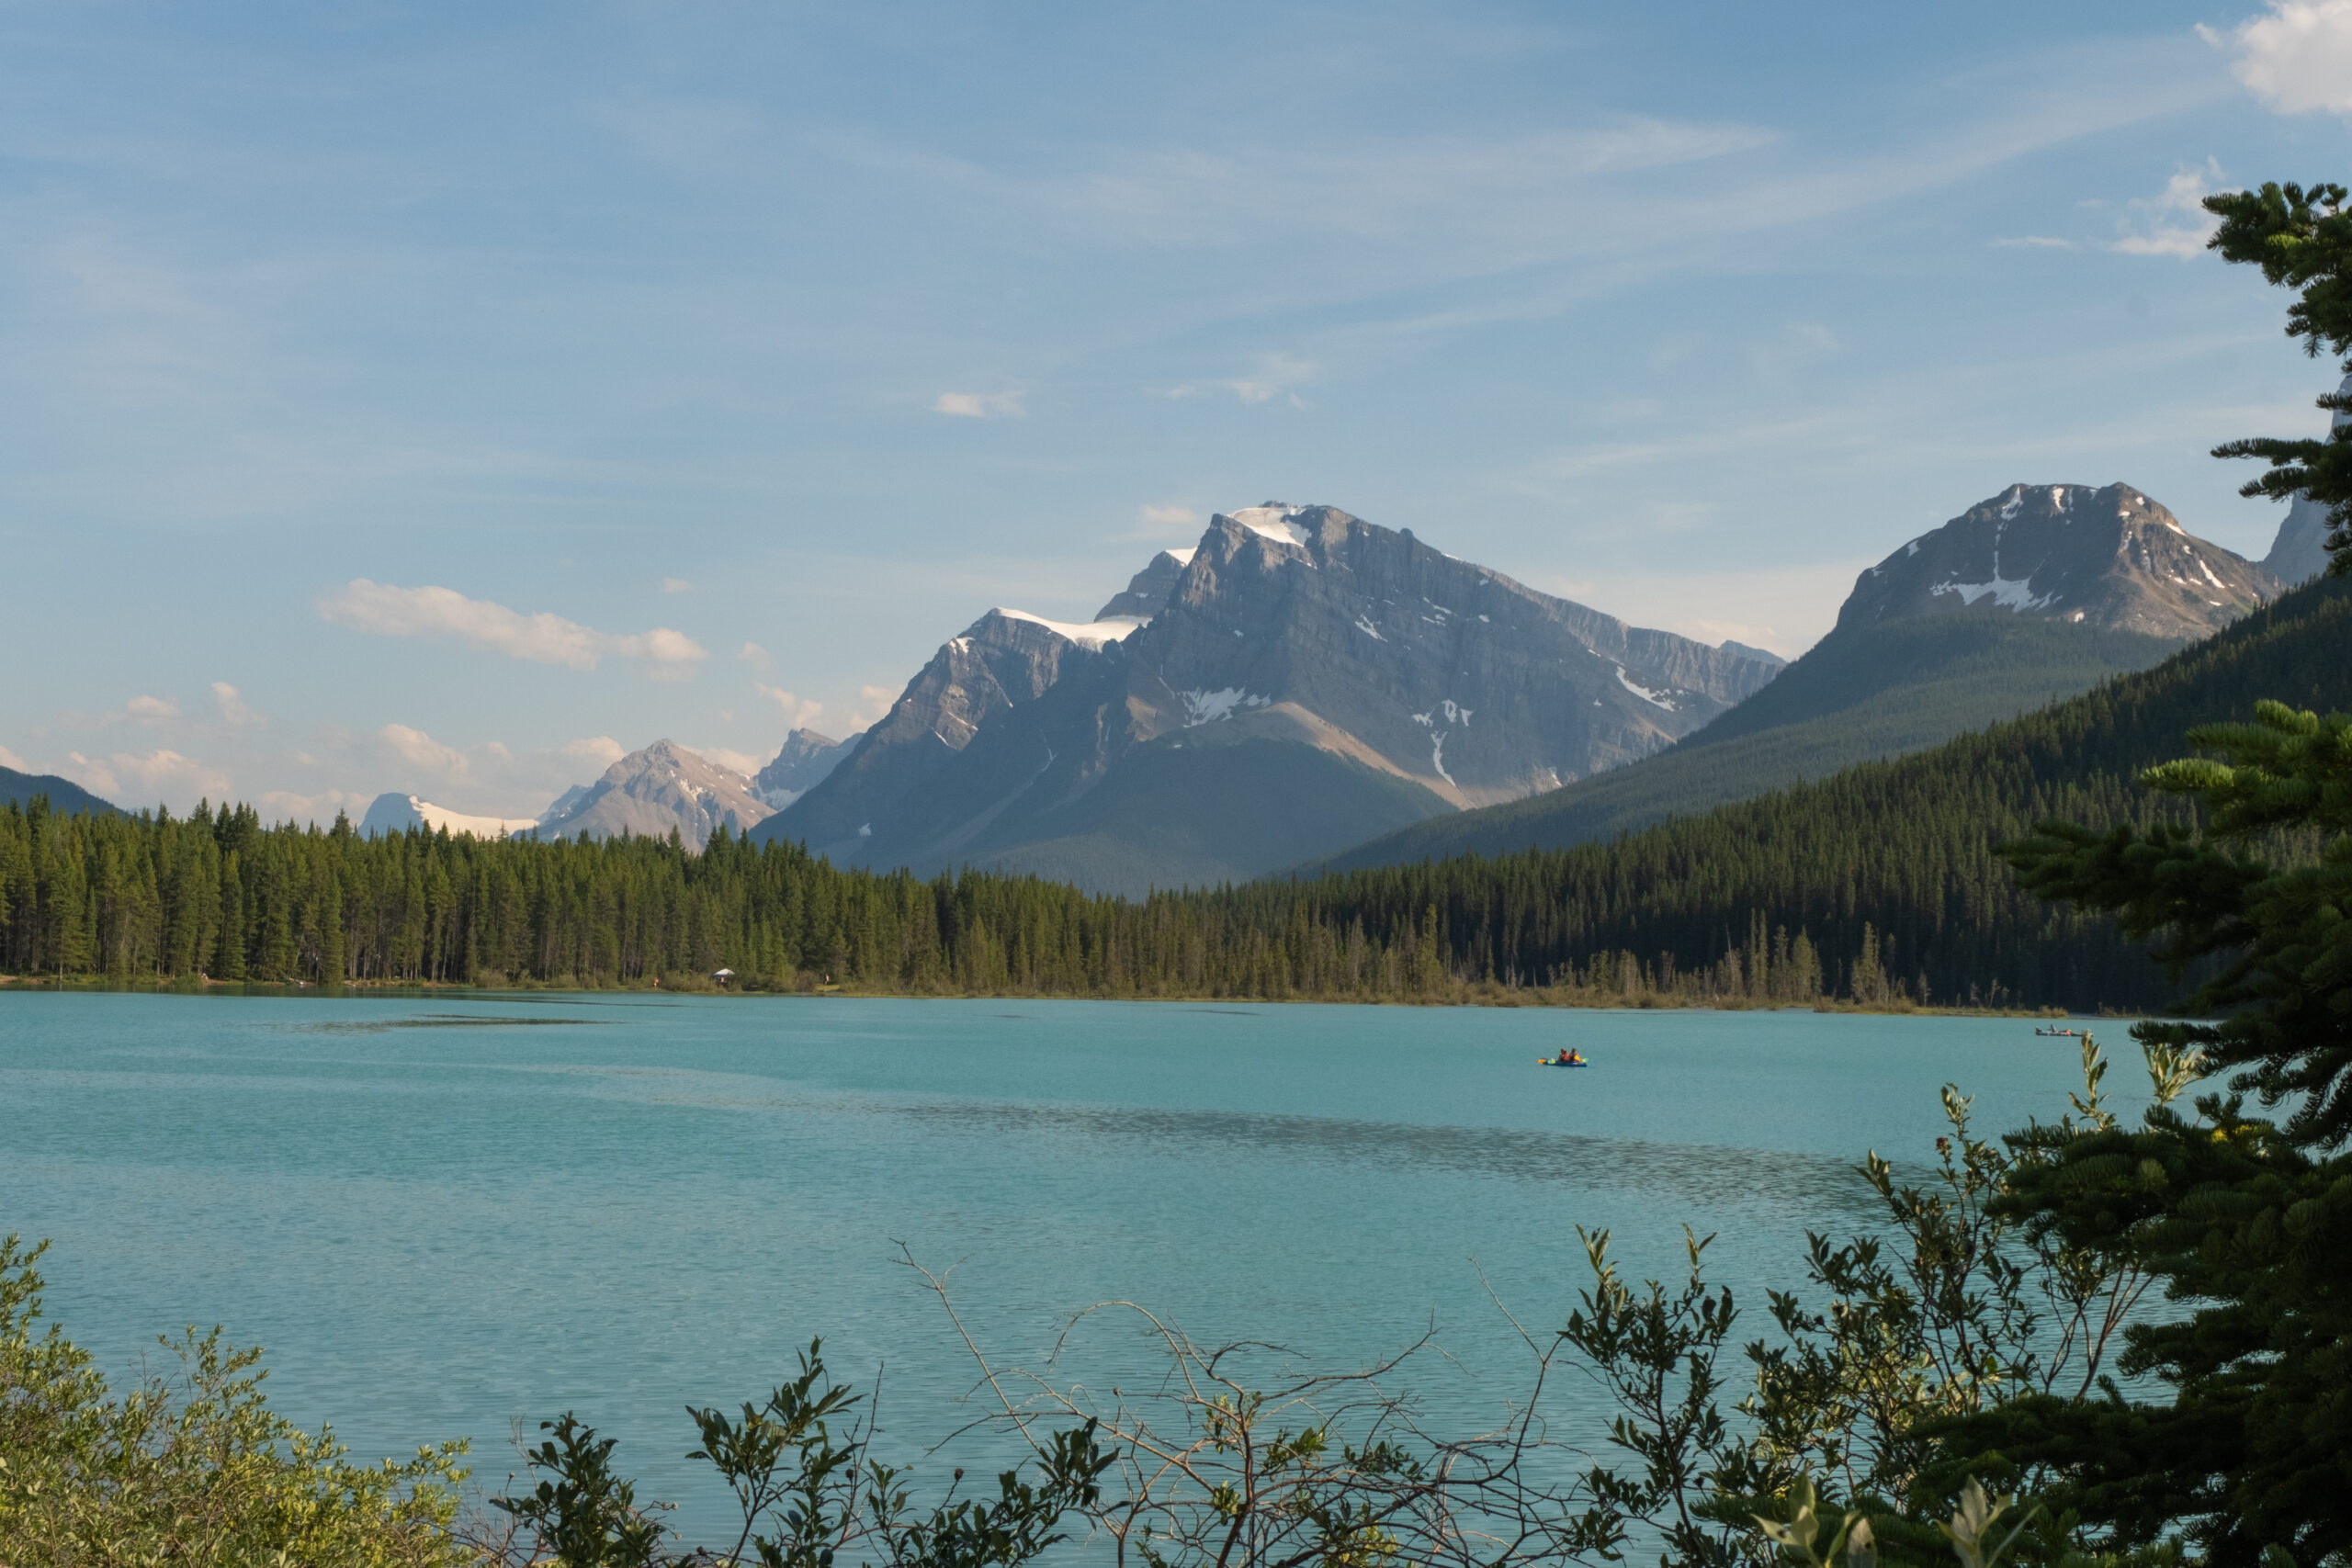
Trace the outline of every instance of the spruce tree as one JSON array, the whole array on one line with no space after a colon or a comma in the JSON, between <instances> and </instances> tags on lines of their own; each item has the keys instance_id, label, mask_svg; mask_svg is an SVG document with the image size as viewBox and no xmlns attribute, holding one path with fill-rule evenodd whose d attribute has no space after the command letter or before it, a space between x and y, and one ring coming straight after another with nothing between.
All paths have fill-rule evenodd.
<instances>
[{"instance_id":1,"label":"spruce tree","mask_svg":"<svg viewBox=\"0 0 2352 1568\"><path fill-rule=\"evenodd\" d=\"M2304 187L2271 183L2255 190L2209 197L2202 204L2222 220L2209 244L2231 262L2256 265L2270 284L2297 288L2300 299L2289 309L2286 331L2314 358L2324 350L2345 359L2344 371L2352 372L2352 215L2345 186L2331 183ZM2268 469L2240 492L2287 501L2299 492L2329 508L2331 574L2352 575L2352 424L2316 439L2256 438L2231 442L2214 449L2215 457L2262 458ZM2352 411L2352 396L2333 392L2316 399L2319 408L2332 412Z\"/></svg>"}]
</instances>

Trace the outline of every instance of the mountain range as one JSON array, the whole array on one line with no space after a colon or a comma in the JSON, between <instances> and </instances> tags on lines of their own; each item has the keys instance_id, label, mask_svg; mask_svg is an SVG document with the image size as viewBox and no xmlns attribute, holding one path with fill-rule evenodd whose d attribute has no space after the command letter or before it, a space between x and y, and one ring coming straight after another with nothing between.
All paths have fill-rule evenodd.
<instances>
[{"instance_id":1,"label":"mountain range","mask_svg":"<svg viewBox=\"0 0 2352 1568\"><path fill-rule=\"evenodd\" d=\"M1760 649L1636 628L1329 506L1262 505L1213 517L1196 546L1159 551L1086 622L1068 623L1000 606L944 642L872 730L842 740L801 728L750 779L667 740L629 754L526 824L465 818L409 795L380 796L362 828L680 836L698 848L714 829L803 842L839 863L935 872L967 863L1023 870L1100 891L1214 884L1317 864L1338 868L1582 841L1924 747L2150 665L2278 594L2277 576L2188 533L2169 511L2132 487L2018 483L1904 545L1859 577L1830 633L1792 665ZM2295 548L2291 516L2273 558Z\"/></svg>"},{"instance_id":2,"label":"mountain range","mask_svg":"<svg viewBox=\"0 0 2352 1568\"><path fill-rule=\"evenodd\" d=\"M1272 503L1214 516L1195 547L1159 553L1087 623L1060 623L1012 608L993 609L946 643L827 777L752 831L753 840L796 839L841 863L936 871L968 863L1017 868L1091 888L1129 892L1253 877L1419 819L1549 791L1658 751L1766 687L1783 662L1761 650L1635 627L1331 507Z\"/></svg>"},{"instance_id":3,"label":"mountain range","mask_svg":"<svg viewBox=\"0 0 2352 1568\"><path fill-rule=\"evenodd\" d=\"M2189 535L2169 511L2129 485L2014 485L1907 543L1860 575L1832 631L1757 696L1658 756L1539 798L1422 824L1352 848L1327 863L1340 869L1470 853L1565 847L1829 774L1856 762L1916 751L2087 689L2116 674L2150 668L2188 642L2208 637L2282 592L2276 577L2231 552Z\"/></svg>"}]
</instances>

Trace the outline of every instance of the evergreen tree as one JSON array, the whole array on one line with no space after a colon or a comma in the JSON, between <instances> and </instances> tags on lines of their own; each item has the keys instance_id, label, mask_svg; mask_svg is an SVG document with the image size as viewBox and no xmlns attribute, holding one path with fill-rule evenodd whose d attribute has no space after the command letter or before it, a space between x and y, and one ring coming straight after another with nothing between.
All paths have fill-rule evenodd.
<instances>
[{"instance_id":1,"label":"evergreen tree","mask_svg":"<svg viewBox=\"0 0 2352 1568\"><path fill-rule=\"evenodd\" d=\"M2288 312L2287 333L2302 341L2308 355L2352 355L2352 216L2345 186L2325 183L2308 188L2273 183L2256 190L2209 197L2203 205L2222 220L2209 244L2230 262L2256 265L2269 283L2299 289L2299 299ZM2269 464L2267 473L2245 486L2242 494L2286 500L2301 493L2329 508L2331 574L2352 575L2352 426L2318 439L2289 440L2257 438L2233 442L2214 449L2216 457L2260 457ZM2316 400L2322 410L2352 411L2352 398L2333 391ZM2352 357L2342 367L2352 375Z\"/></svg>"}]
</instances>

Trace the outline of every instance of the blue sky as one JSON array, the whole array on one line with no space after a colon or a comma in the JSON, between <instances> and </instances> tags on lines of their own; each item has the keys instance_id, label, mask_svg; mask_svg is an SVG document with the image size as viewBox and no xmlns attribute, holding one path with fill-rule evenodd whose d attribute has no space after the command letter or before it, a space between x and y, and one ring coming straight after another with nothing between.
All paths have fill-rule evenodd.
<instances>
[{"instance_id":1,"label":"blue sky","mask_svg":"<svg viewBox=\"0 0 2352 1568\"><path fill-rule=\"evenodd\" d=\"M2352 0L2038 5L921 5L171 6L0 2L0 763L64 773L134 804L234 795L320 818L395 788L462 810L528 814L618 753L665 735L724 757L763 757L796 721L840 735L871 719L936 646L993 604L1082 619L1161 544L1190 542L1209 513L1270 499L1332 503L1635 622L1797 651L1824 631L1861 566L2013 481L2138 484L2217 543L2259 557L2278 516L2203 452L2219 439L2324 428L2310 400L2336 380L2282 337L2283 297L2200 251L2204 189L2352 175Z\"/></svg>"}]
</instances>

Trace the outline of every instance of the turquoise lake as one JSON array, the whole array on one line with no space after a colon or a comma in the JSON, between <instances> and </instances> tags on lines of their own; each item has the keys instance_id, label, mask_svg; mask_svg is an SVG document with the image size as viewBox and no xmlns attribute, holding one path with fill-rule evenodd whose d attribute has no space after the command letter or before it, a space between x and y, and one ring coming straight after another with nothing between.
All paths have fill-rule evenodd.
<instances>
[{"instance_id":1,"label":"turquoise lake","mask_svg":"<svg viewBox=\"0 0 2352 1568\"><path fill-rule=\"evenodd\" d=\"M1974 1095L1982 1131L2059 1113L2080 1076L2075 1045L2019 1021L1820 1015L521 995L288 998L0 992L0 1229L51 1239L50 1312L115 1375L153 1361L153 1336L196 1323L266 1348L273 1403L305 1426L330 1420L362 1458L466 1436L492 1490L514 1466L508 1435L569 1407L614 1436L644 1495L680 1499L690 1540L711 1508L682 1406L762 1396L818 1334L837 1373L864 1381L885 1363L884 1446L907 1458L969 1416L974 1369L937 1302L898 1260L898 1243L952 1279L967 1324L998 1361L1040 1368L1070 1313L1103 1298L1147 1303L1203 1341L1278 1340L1282 1363L1340 1371L1405 1345L1431 1322L1454 1358L1421 1368L1435 1423L1481 1427L1518 1388L1523 1362L1479 1277L1532 1329L1560 1323L1587 1278L1575 1226L1611 1228L1629 1272L1678 1269L1683 1223L1717 1234L1709 1273L1738 1289L1753 1333L1766 1333L1763 1288L1798 1285L1806 1228L1842 1232L1871 1218L1851 1167L1871 1146L1916 1168L1931 1156L1945 1080ZM1136 1335L1107 1325L1077 1337L1055 1374L1098 1386L1157 1369ZM2121 1109L2144 1087L2121 1024L2106 1025ZM1594 1059L1584 1073L1534 1066L1563 1043ZM1591 1396L1578 1385L1555 1395L1555 1417Z\"/></svg>"}]
</instances>

